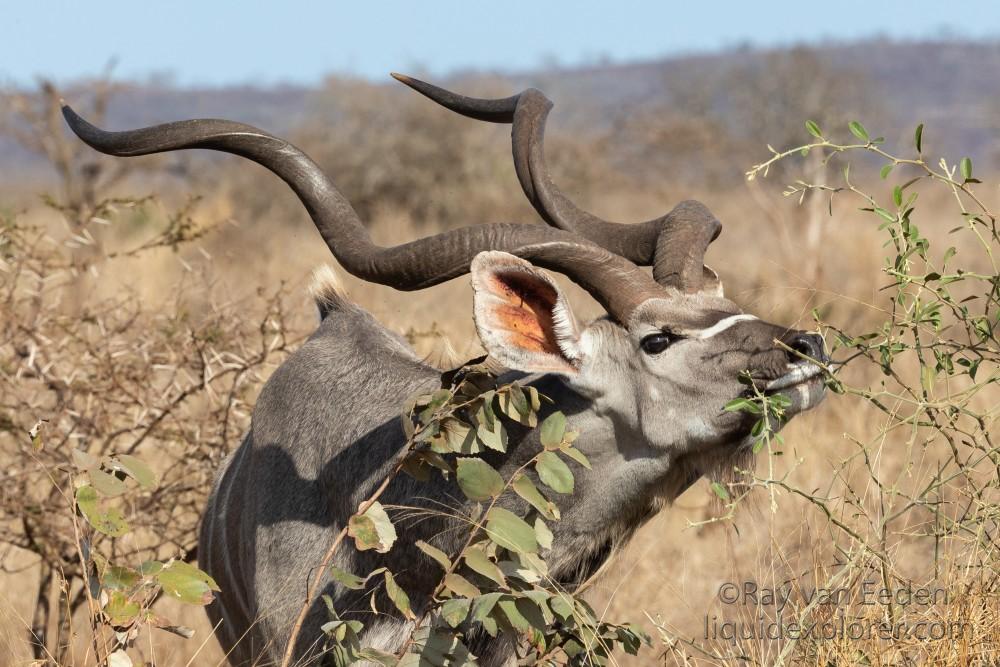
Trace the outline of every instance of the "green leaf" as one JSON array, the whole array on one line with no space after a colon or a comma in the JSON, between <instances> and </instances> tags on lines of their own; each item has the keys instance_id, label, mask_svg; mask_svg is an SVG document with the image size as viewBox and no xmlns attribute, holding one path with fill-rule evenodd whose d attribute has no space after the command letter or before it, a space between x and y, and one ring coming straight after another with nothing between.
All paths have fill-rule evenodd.
<instances>
[{"instance_id":1,"label":"green leaf","mask_svg":"<svg viewBox=\"0 0 1000 667\"><path fill-rule=\"evenodd\" d=\"M524 598L500 600L498 604L511 626L520 632L525 633L535 629L544 632L546 628L545 620L537 606L531 600Z\"/></svg>"},{"instance_id":2,"label":"green leaf","mask_svg":"<svg viewBox=\"0 0 1000 667\"><path fill-rule=\"evenodd\" d=\"M921 366L921 383L925 391L929 393L933 391L933 388L937 374L935 369L931 364Z\"/></svg>"},{"instance_id":3,"label":"green leaf","mask_svg":"<svg viewBox=\"0 0 1000 667\"><path fill-rule=\"evenodd\" d=\"M880 175L881 179L885 180L893 169L895 165L891 163L883 166L880 170Z\"/></svg>"},{"instance_id":4,"label":"green leaf","mask_svg":"<svg viewBox=\"0 0 1000 667\"><path fill-rule=\"evenodd\" d=\"M898 185L893 188L893 200L896 206L899 207L902 205L902 188Z\"/></svg>"},{"instance_id":5,"label":"green leaf","mask_svg":"<svg viewBox=\"0 0 1000 667\"><path fill-rule=\"evenodd\" d=\"M549 549L552 547L553 539L553 535L551 531L541 518L536 517L534 524L536 539L540 547L544 549Z\"/></svg>"},{"instance_id":6,"label":"green leaf","mask_svg":"<svg viewBox=\"0 0 1000 667\"><path fill-rule=\"evenodd\" d=\"M97 492L104 497L114 497L123 494L127 489L126 484L115 476L96 468L91 470L88 473L92 485Z\"/></svg>"},{"instance_id":7,"label":"green leaf","mask_svg":"<svg viewBox=\"0 0 1000 667\"><path fill-rule=\"evenodd\" d=\"M537 552L538 546L534 531L525 521L508 510L500 507L493 507L487 515L486 531L491 540L502 547L518 553Z\"/></svg>"},{"instance_id":8,"label":"green leaf","mask_svg":"<svg viewBox=\"0 0 1000 667\"><path fill-rule=\"evenodd\" d=\"M537 389L532 386L527 386L526 390L531 409L532 411L537 412L541 407L541 396Z\"/></svg>"},{"instance_id":9,"label":"green leaf","mask_svg":"<svg viewBox=\"0 0 1000 667\"><path fill-rule=\"evenodd\" d=\"M423 440L418 436L415 441L427 441L430 445L431 451L441 454L449 454L455 451L448 439L448 435L441 427L440 422L434 422L431 427L424 431L421 435L425 433L429 436Z\"/></svg>"},{"instance_id":10,"label":"green leaf","mask_svg":"<svg viewBox=\"0 0 1000 667\"><path fill-rule=\"evenodd\" d=\"M395 528L381 504L375 501L363 515L354 514L349 520L348 533L355 540L356 548L360 551L373 549L379 553L387 553L391 548L397 537Z\"/></svg>"},{"instance_id":11,"label":"green leaf","mask_svg":"<svg viewBox=\"0 0 1000 667\"><path fill-rule=\"evenodd\" d=\"M118 627L131 625L140 612L140 605L132 601L123 593L119 591L112 591L109 596L107 603L102 610L107 617L110 625Z\"/></svg>"},{"instance_id":12,"label":"green leaf","mask_svg":"<svg viewBox=\"0 0 1000 667\"><path fill-rule=\"evenodd\" d=\"M547 603L550 596L549 590L531 590L524 592L524 596L533 602L537 606L543 617L546 628L555 622L555 618Z\"/></svg>"},{"instance_id":13,"label":"green leaf","mask_svg":"<svg viewBox=\"0 0 1000 667\"><path fill-rule=\"evenodd\" d=\"M448 419L443 426L443 432L449 447L450 451L466 454L474 454L482 451L481 443L477 441L476 434L469 426L456 419Z\"/></svg>"},{"instance_id":14,"label":"green leaf","mask_svg":"<svg viewBox=\"0 0 1000 667\"><path fill-rule=\"evenodd\" d=\"M500 561L498 565L501 569L506 577L514 577L530 584L535 584L540 582L542 578L535 568L530 565L525 565L520 561L520 557L528 554L516 554L519 561L507 560Z\"/></svg>"},{"instance_id":15,"label":"green leaf","mask_svg":"<svg viewBox=\"0 0 1000 667\"><path fill-rule=\"evenodd\" d=\"M442 618L453 628L461 624L468 616L470 609L471 600L467 598L452 598L444 603L440 609Z\"/></svg>"},{"instance_id":16,"label":"green leaf","mask_svg":"<svg viewBox=\"0 0 1000 667\"><path fill-rule=\"evenodd\" d=\"M963 157L960 162L960 171L962 175L964 180L968 181L968 180L972 179L973 170L972 172L972 160L968 157Z\"/></svg>"},{"instance_id":17,"label":"green leaf","mask_svg":"<svg viewBox=\"0 0 1000 667\"><path fill-rule=\"evenodd\" d=\"M549 519L558 520L560 515L556 505L544 497L531 480L524 473L519 473L512 483L512 487L516 493L544 516Z\"/></svg>"},{"instance_id":18,"label":"green leaf","mask_svg":"<svg viewBox=\"0 0 1000 667\"><path fill-rule=\"evenodd\" d=\"M724 407L724 411L735 412L746 412L755 415L760 415L762 412L761 405L746 398L737 398L726 403Z\"/></svg>"},{"instance_id":19,"label":"green leaf","mask_svg":"<svg viewBox=\"0 0 1000 667\"><path fill-rule=\"evenodd\" d=\"M101 578L101 582L104 588L111 590L129 591L140 583L142 576L139 571L127 567L112 565L107 570Z\"/></svg>"},{"instance_id":20,"label":"green leaf","mask_svg":"<svg viewBox=\"0 0 1000 667\"><path fill-rule=\"evenodd\" d=\"M575 614L577 618L583 625L596 626L598 622L597 620L597 616L593 609L584 599L574 598L575 602Z\"/></svg>"},{"instance_id":21,"label":"green leaf","mask_svg":"<svg viewBox=\"0 0 1000 667\"><path fill-rule=\"evenodd\" d=\"M484 549L477 546L472 546L465 551L464 558L466 565L475 572L491 580L502 588L507 588L507 583L502 571L497 564L489 559Z\"/></svg>"},{"instance_id":22,"label":"green leaf","mask_svg":"<svg viewBox=\"0 0 1000 667\"><path fill-rule=\"evenodd\" d=\"M488 616L503 595L502 593L496 592L491 592L475 598L472 605L472 617L474 621L481 622Z\"/></svg>"},{"instance_id":23,"label":"green leaf","mask_svg":"<svg viewBox=\"0 0 1000 667\"><path fill-rule=\"evenodd\" d=\"M329 566L330 574L333 579L347 588L353 590L358 590L363 589L366 579L340 569L334 566Z\"/></svg>"},{"instance_id":24,"label":"green leaf","mask_svg":"<svg viewBox=\"0 0 1000 667\"><path fill-rule=\"evenodd\" d=\"M550 598L549 604L552 609L563 621L568 621L574 614L573 599L568 593L558 593Z\"/></svg>"},{"instance_id":25,"label":"green leaf","mask_svg":"<svg viewBox=\"0 0 1000 667\"><path fill-rule=\"evenodd\" d=\"M851 132L858 138L864 141L869 141L869 135L867 131L861 123L857 121L850 121L848 125Z\"/></svg>"},{"instance_id":26,"label":"green leaf","mask_svg":"<svg viewBox=\"0 0 1000 667\"><path fill-rule=\"evenodd\" d=\"M209 604L213 598L212 591L219 591L218 585L209 575L191 564L180 561L175 561L167 566L155 576L166 595L188 604L203 605Z\"/></svg>"},{"instance_id":27,"label":"green leaf","mask_svg":"<svg viewBox=\"0 0 1000 667\"><path fill-rule=\"evenodd\" d=\"M822 139L822 133L819 127L813 120L808 120L805 122L805 126L808 132L814 137Z\"/></svg>"},{"instance_id":28,"label":"green leaf","mask_svg":"<svg viewBox=\"0 0 1000 667\"><path fill-rule=\"evenodd\" d=\"M122 514L121 510L115 507L104 509L99 502L97 493L94 488L88 485L83 485L77 491L75 497L78 506L82 514L95 530L111 537L118 537L128 532L129 527Z\"/></svg>"},{"instance_id":29,"label":"green leaf","mask_svg":"<svg viewBox=\"0 0 1000 667\"><path fill-rule=\"evenodd\" d=\"M730 496L728 491L725 486L718 482L712 482L710 486L712 490L720 499L725 500L730 500Z\"/></svg>"},{"instance_id":30,"label":"green leaf","mask_svg":"<svg viewBox=\"0 0 1000 667\"><path fill-rule=\"evenodd\" d=\"M155 474L152 471L143 461L134 456L126 454L122 454L117 456L112 462L112 466L121 470L134 479L142 488L147 489L155 488L157 482Z\"/></svg>"},{"instance_id":31,"label":"green leaf","mask_svg":"<svg viewBox=\"0 0 1000 667\"><path fill-rule=\"evenodd\" d=\"M492 430L497 419L493 409L493 399L495 396L495 392L488 392L482 396L475 414L475 423L479 425L485 425Z\"/></svg>"},{"instance_id":32,"label":"green leaf","mask_svg":"<svg viewBox=\"0 0 1000 667\"><path fill-rule=\"evenodd\" d=\"M374 522L371 518L366 516L354 515L349 520L349 524L348 535L355 539L356 548L361 551L377 548L381 547L376 526Z\"/></svg>"},{"instance_id":33,"label":"green leaf","mask_svg":"<svg viewBox=\"0 0 1000 667\"><path fill-rule=\"evenodd\" d=\"M497 471L484 461L478 458L458 458L457 463L457 471L456 478L461 489L470 500L477 501L483 501L497 496L503 491L504 485L503 479Z\"/></svg>"},{"instance_id":34,"label":"green leaf","mask_svg":"<svg viewBox=\"0 0 1000 667\"><path fill-rule=\"evenodd\" d=\"M522 389L516 385L510 385L505 392L496 394L501 412L511 419L526 426L533 427L537 425L537 416L531 411L529 402Z\"/></svg>"},{"instance_id":35,"label":"green leaf","mask_svg":"<svg viewBox=\"0 0 1000 667\"><path fill-rule=\"evenodd\" d=\"M491 426L484 422L480 422L476 432L477 437L482 444L491 449L502 452L506 452L507 446L507 436L506 431L499 419L494 419Z\"/></svg>"},{"instance_id":36,"label":"green leaf","mask_svg":"<svg viewBox=\"0 0 1000 667\"><path fill-rule=\"evenodd\" d=\"M385 652L370 647L366 647L357 651L355 655L361 660L372 662L388 667L395 667L398 661L397 657L393 654Z\"/></svg>"},{"instance_id":37,"label":"green leaf","mask_svg":"<svg viewBox=\"0 0 1000 667\"><path fill-rule=\"evenodd\" d=\"M783 409L791 406L792 402L788 395L778 393L768 396L769 407Z\"/></svg>"},{"instance_id":38,"label":"green leaf","mask_svg":"<svg viewBox=\"0 0 1000 667\"><path fill-rule=\"evenodd\" d=\"M559 451L587 469L592 469L591 464L586 456L577 448L570 446L562 446Z\"/></svg>"},{"instance_id":39,"label":"green leaf","mask_svg":"<svg viewBox=\"0 0 1000 667\"><path fill-rule=\"evenodd\" d=\"M359 577L349 572L340 569L334 566L330 566L329 571L333 579L347 588L353 590L361 590L370 578L385 571L385 568L380 568L370 573L365 577Z\"/></svg>"},{"instance_id":40,"label":"green leaf","mask_svg":"<svg viewBox=\"0 0 1000 667\"><path fill-rule=\"evenodd\" d=\"M451 561L445 553L439 549L422 540L418 540L414 543L418 548L433 559L446 571L450 570L452 565Z\"/></svg>"},{"instance_id":41,"label":"green leaf","mask_svg":"<svg viewBox=\"0 0 1000 667\"><path fill-rule=\"evenodd\" d=\"M75 466L82 470L89 470L95 468L100 465L100 459L80 449L72 449L72 458Z\"/></svg>"},{"instance_id":42,"label":"green leaf","mask_svg":"<svg viewBox=\"0 0 1000 667\"><path fill-rule=\"evenodd\" d=\"M479 589L465 578L458 574L450 573L444 577L443 581L446 588L457 595L473 598L478 597L482 593Z\"/></svg>"},{"instance_id":43,"label":"green leaf","mask_svg":"<svg viewBox=\"0 0 1000 667\"><path fill-rule=\"evenodd\" d=\"M414 479L421 482L427 482L430 478L430 466L428 466L419 453L412 453L404 460L402 469L407 474Z\"/></svg>"},{"instance_id":44,"label":"green leaf","mask_svg":"<svg viewBox=\"0 0 1000 667\"><path fill-rule=\"evenodd\" d=\"M337 647L349 650L359 645L357 634L364 629L364 624L359 621L353 620L344 620L336 618L326 623L321 626L320 630L335 640L339 644L348 646ZM329 608L329 602L325 596L324 601L327 602Z\"/></svg>"},{"instance_id":45,"label":"green leaf","mask_svg":"<svg viewBox=\"0 0 1000 667\"><path fill-rule=\"evenodd\" d=\"M569 638L561 647L564 652L571 658L576 658L582 654L584 654L586 650L575 638ZM572 664L578 664L575 660Z\"/></svg>"},{"instance_id":46,"label":"green leaf","mask_svg":"<svg viewBox=\"0 0 1000 667\"><path fill-rule=\"evenodd\" d=\"M542 446L549 450L558 448L562 443L566 431L567 423L565 415L559 411L555 411L542 422L540 429L540 438Z\"/></svg>"},{"instance_id":47,"label":"green leaf","mask_svg":"<svg viewBox=\"0 0 1000 667\"><path fill-rule=\"evenodd\" d=\"M514 599L505 599L498 602L499 607L512 627L519 632L524 633L528 632L532 628L531 624L524 616L519 609Z\"/></svg>"},{"instance_id":48,"label":"green leaf","mask_svg":"<svg viewBox=\"0 0 1000 667\"><path fill-rule=\"evenodd\" d=\"M409 598L405 591L398 585L395 579L390 571L386 570L384 573L384 577L387 593L390 599L396 607L403 615L406 619L414 620L415 616L411 608Z\"/></svg>"},{"instance_id":49,"label":"green leaf","mask_svg":"<svg viewBox=\"0 0 1000 667\"><path fill-rule=\"evenodd\" d=\"M340 619L339 615L336 611L331 596L327 594L323 594L320 596L327 609L328 615L331 619Z\"/></svg>"},{"instance_id":50,"label":"green leaf","mask_svg":"<svg viewBox=\"0 0 1000 667\"><path fill-rule=\"evenodd\" d=\"M459 639L461 634L448 631L447 628L424 626L415 631L413 635L414 652L406 652L397 663L397 667L471 667L477 663L467 648Z\"/></svg>"},{"instance_id":51,"label":"green leaf","mask_svg":"<svg viewBox=\"0 0 1000 667\"><path fill-rule=\"evenodd\" d=\"M643 645L652 646L651 639L642 629L635 626L625 625L617 628L616 633L617 637L621 643L624 651L631 655L637 655L640 648Z\"/></svg>"},{"instance_id":52,"label":"green leaf","mask_svg":"<svg viewBox=\"0 0 1000 667\"><path fill-rule=\"evenodd\" d=\"M521 566L517 571L518 576L522 576L526 570L537 575L536 580L540 580L548 576L548 567L544 560L537 554L533 553L516 554Z\"/></svg>"},{"instance_id":53,"label":"green leaf","mask_svg":"<svg viewBox=\"0 0 1000 667\"><path fill-rule=\"evenodd\" d=\"M164 564L161 562L153 560L149 560L140 564L139 571L143 576L152 576L157 574L163 570Z\"/></svg>"},{"instance_id":54,"label":"green leaf","mask_svg":"<svg viewBox=\"0 0 1000 667\"><path fill-rule=\"evenodd\" d=\"M893 214L886 210L880 207L875 207L874 212L882 218L888 222L896 222L897 218Z\"/></svg>"},{"instance_id":55,"label":"green leaf","mask_svg":"<svg viewBox=\"0 0 1000 667\"><path fill-rule=\"evenodd\" d=\"M434 391L430 396L428 405L435 408L441 407L451 399L452 393L447 389L442 388Z\"/></svg>"},{"instance_id":56,"label":"green leaf","mask_svg":"<svg viewBox=\"0 0 1000 667\"><path fill-rule=\"evenodd\" d=\"M536 634L543 634L546 632L550 622L554 622L554 618L544 601L536 602L530 595L517 600L516 605L522 616L528 620Z\"/></svg>"},{"instance_id":57,"label":"green leaf","mask_svg":"<svg viewBox=\"0 0 1000 667\"><path fill-rule=\"evenodd\" d=\"M914 138L915 142L915 146L918 153L922 153L922 136L924 127L924 123L920 123L916 128Z\"/></svg>"},{"instance_id":58,"label":"green leaf","mask_svg":"<svg viewBox=\"0 0 1000 667\"><path fill-rule=\"evenodd\" d=\"M422 461L428 465L436 468L448 474L452 474L455 471L445 458L440 455L430 451L422 451L415 453L420 457Z\"/></svg>"},{"instance_id":59,"label":"green leaf","mask_svg":"<svg viewBox=\"0 0 1000 667\"><path fill-rule=\"evenodd\" d=\"M529 400L520 386L515 384L511 386L509 394L513 402L515 407L520 414L526 416L532 413Z\"/></svg>"},{"instance_id":60,"label":"green leaf","mask_svg":"<svg viewBox=\"0 0 1000 667\"><path fill-rule=\"evenodd\" d=\"M574 486L574 478L571 471L558 455L550 451L545 451L540 454L536 463L535 467L541 481L556 492L565 494L572 493Z\"/></svg>"}]
</instances>

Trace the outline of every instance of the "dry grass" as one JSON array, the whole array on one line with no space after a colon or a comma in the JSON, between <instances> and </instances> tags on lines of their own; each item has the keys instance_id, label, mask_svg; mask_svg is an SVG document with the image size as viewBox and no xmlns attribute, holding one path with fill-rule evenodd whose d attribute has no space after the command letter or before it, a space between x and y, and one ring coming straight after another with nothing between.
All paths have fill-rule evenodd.
<instances>
[{"instance_id":1,"label":"dry grass","mask_svg":"<svg viewBox=\"0 0 1000 667\"><path fill-rule=\"evenodd\" d=\"M777 587L792 579L805 588L821 585L833 563L830 552L831 534L824 520L801 499L783 495L776 515L764 509L741 511L733 527L723 524L687 527L710 516L719 508L705 483L699 483L641 531L637 539L594 590L590 598L612 618L638 620L652 631L647 615L675 636L703 640L705 622L758 618L754 608L726 606L718 600L719 587L726 582L756 581L761 587ZM847 216L834 223L852 233L833 236L823 256L825 283L810 285L797 278L795 242L783 253L778 239L783 233L794 240L797 210L787 203L790 230L759 222L763 215L745 216L755 206L747 193L726 193L725 198L705 196L726 224L726 232L712 250L710 260L719 267L731 294L753 312L793 325L808 326L808 311L816 306L834 310L829 319L848 323L874 309L872 286L878 277L878 255L872 232ZM309 271L329 258L310 230L285 237L266 257L241 228L206 242L211 259L192 247L176 255L161 250L153 257L105 266L92 298L118 293L127 285L145 302L173 308L166 298L175 284L193 273L213 286L200 299L252 304L259 286L287 283L300 334L307 330L311 306L304 296ZM469 315L471 293L462 279L418 295L404 295L347 278L349 294L391 328L409 335L426 355L446 361L466 358L478 352ZM832 396L820 410L798 417L785 433L789 454L782 461L798 461L792 479L801 489L825 486L836 462L853 453L846 432L865 442L877 433L881 419L876 411L857 398ZM8 553L2 583L2 650L12 662L29 661L25 632L35 606L34 559L23 553ZM201 645L210 628L199 609L175 608L168 613L196 629L196 638L187 642L158 632L144 652L162 665L214 664L221 656L214 642ZM910 576L953 591L948 605L925 611L941 618L969 618L979 606L976 591L962 592L968 576L954 562L933 579L927 552L899 564ZM898 438L889 437L874 453L886 470L902 468L907 452ZM374 229L376 236L399 238L401 222L386 220ZM201 216L210 220L234 206L229 202L207 203ZM995 615L976 618L976 627L996 638ZM596 313L595 306L577 291L575 306ZM775 647L761 643L761 662L766 664ZM637 659L642 664L658 663L654 650ZM14 446L17 433L5 433L8 447ZM996 597L986 595L984 602L996 611ZM407 229L407 237L424 231ZM239 443L234 433L227 446ZM856 594L858 584L846 586ZM773 616L773 606L762 610Z\"/></svg>"},{"instance_id":2,"label":"dry grass","mask_svg":"<svg viewBox=\"0 0 1000 667\"><path fill-rule=\"evenodd\" d=\"M873 623L937 621L964 624L961 636L923 640L835 639L806 643L795 662L819 665L972 664L972 658L1000 656L1000 616L993 570L988 568L994 535L973 535L949 541L919 536L930 515L897 523L881 543L891 562L884 566L850 545L811 499L779 492L774 513L766 500L739 511L734 522L703 523L720 509L706 482L700 482L646 527L589 595L597 608L616 620L635 620L652 632L655 646L626 664L772 664L787 644L781 641L727 641L714 634L725 622L772 620L778 611L774 604L724 604L719 597L723 584L753 582L761 589L791 586L794 593L781 614L786 622L807 609L810 591L833 582L843 588L835 603L817 605L816 619L830 619L842 613ZM93 264L90 278L75 278L69 266L45 288L53 316L69 317L128 292L142 318L172 320L183 310L193 328L215 317L229 344L250 346L252 324L267 313L268 296L284 285L281 300L290 342L308 333L313 310L304 293L312 269L330 261L326 250L287 194L277 195L240 226L226 225L175 253L161 249ZM809 329L811 309L820 309L825 320L849 330L859 330L885 317L881 239L870 220L844 203L837 207L818 250L803 238L816 210L776 197L772 191L743 187L662 194L623 191L600 202L600 212L617 219L638 219L661 212L682 197L701 198L726 225L707 259L720 273L729 295L748 310L774 321ZM944 446L940 441L914 445L913 434L892 428L886 416L858 397L833 395L817 410L798 417L785 432L785 455L775 459L775 476L797 489L822 490L833 518L854 521L844 499L852 495L878 514L887 494L870 480L867 465L902 494L921 486L933 475ZM407 335L421 353L442 364L465 360L480 352L471 323L471 293L464 279L417 294L402 294L345 277L349 294L387 326ZM0 652L6 664L27 664L32 660L27 638L37 603L38 558L24 549L0 551ZM146 660L168 667L219 663L223 659L201 610L160 602L156 610L197 630L189 641L158 632L136 645ZM195 508L209 489L205 471L238 442L254 394L281 354L255 366L240 394L240 410L230 431L196 439L219 449L199 462L197 484L186 490ZM948 593L931 604L862 604L865 582L882 585L888 568L893 579ZM38 402L31 413L19 412L0 432L0 458L11 471L29 468L24 432L33 420L50 415L51 405ZM434 227L393 211L381 211L371 229L377 240L395 243L434 231ZM195 220L230 222L245 216L246 203L237 191L222 188L194 208ZM922 232L934 241L948 240L953 201L931 193L921 206ZM19 370L24 357L15 349L23 332L0 342L10 391L47 392ZM66 238L59 215L35 205L19 220L40 225L54 239ZM119 220L117 233L106 234L106 251L137 247L149 231L129 231ZM492 186L490 201L521 202L514 180L508 175ZM188 408L202 425L219 416L208 394ZM851 384L867 385L878 381L877 369L856 367L849 372ZM596 304L572 287L574 305L580 314L597 315ZM978 396L984 411L995 416L1000 396L993 389ZM76 662L88 648L84 620L77 618ZM194 515L188 511L184 534L172 547L189 546ZM150 458L162 475L174 464L167 453ZM181 369L191 348L179 346L171 362ZM151 386L159 396L141 400L153 403L171 394L168 384ZM990 207L999 208L996 188L986 189ZM982 511L995 513L998 499L991 495ZM19 517L5 515L0 522L10 531ZM838 573L850 558L855 566L840 579ZM974 474L996 475L996 469L979 467ZM819 270L803 268L808 258Z\"/></svg>"}]
</instances>

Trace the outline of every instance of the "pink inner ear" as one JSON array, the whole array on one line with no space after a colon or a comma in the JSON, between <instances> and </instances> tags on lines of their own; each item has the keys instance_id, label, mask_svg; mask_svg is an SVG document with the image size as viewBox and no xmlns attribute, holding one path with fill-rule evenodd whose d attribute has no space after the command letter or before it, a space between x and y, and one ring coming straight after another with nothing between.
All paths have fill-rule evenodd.
<instances>
[{"instance_id":1,"label":"pink inner ear","mask_svg":"<svg viewBox=\"0 0 1000 667\"><path fill-rule=\"evenodd\" d=\"M557 345L553 318L553 313L559 296L554 287L533 277L516 272L496 272L490 278L492 291L497 300L491 311L497 326L505 331L510 344L526 350L551 354L559 357L563 356Z\"/></svg>"}]
</instances>

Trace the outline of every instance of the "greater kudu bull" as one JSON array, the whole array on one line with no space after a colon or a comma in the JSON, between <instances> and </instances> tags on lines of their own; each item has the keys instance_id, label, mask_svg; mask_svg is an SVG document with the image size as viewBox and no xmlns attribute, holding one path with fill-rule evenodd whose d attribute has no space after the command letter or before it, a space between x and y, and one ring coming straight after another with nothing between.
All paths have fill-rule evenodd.
<instances>
[{"instance_id":1,"label":"greater kudu bull","mask_svg":"<svg viewBox=\"0 0 1000 667\"><path fill-rule=\"evenodd\" d=\"M523 191L548 226L511 224L475 225L392 247L375 246L355 210L309 157L289 143L250 126L223 120L190 120L123 132L103 132L65 108L68 124L88 145L108 154L127 157L196 147L234 153L263 165L285 181L304 204L330 250L345 270L366 280L404 290L423 289L470 272L474 291L473 314L481 342L491 356L553 399L581 435L577 444L594 466L577 472L575 494L557 500L562 514L547 561L554 579L567 586L587 579L646 520L701 476L749 450L749 417L722 408L748 389L739 379L745 370L769 392L781 392L791 400L786 417L815 406L824 397L819 365L826 355L819 336L763 322L724 297L717 275L702 264L705 250L720 232L720 223L699 202L685 201L661 218L630 226L608 222L576 207L550 180L543 158L543 132L551 102L536 89L500 101L469 98L399 75L399 80L453 111L479 120L512 124L513 158ZM249 435L220 471L203 521L198 558L223 589L209 612L233 664L272 664L282 655L310 573L342 526L386 475L405 440L398 413L408 396L438 387L442 371L420 360L403 341L327 283L316 294L323 319L313 336L274 373L258 398ZM440 572L412 544L421 538L448 552L458 549L457 536L440 517L405 527L401 541L386 555L340 548L335 564L360 575L385 564L395 571L417 610L424 606ZM331 582L326 587L338 611L366 616L364 644L390 651L399 649L412 624L389 614L370 620L362 595ZM460 494L449 479L420 483L401 475L383 496L383 504L454 505ZM558 285L540 267L562 273L589 292L609 315L581 327ZM516 432L498 466L505 477L539 450L535 432ZM316 655L325 614L317 601L293 651L298 658ZM484 665L509 660L510 644L489 642L474 647ZM509 508L525 512L514 497ZM638 267L652 265L652 276Z\"/></svg>"}]
</instances>

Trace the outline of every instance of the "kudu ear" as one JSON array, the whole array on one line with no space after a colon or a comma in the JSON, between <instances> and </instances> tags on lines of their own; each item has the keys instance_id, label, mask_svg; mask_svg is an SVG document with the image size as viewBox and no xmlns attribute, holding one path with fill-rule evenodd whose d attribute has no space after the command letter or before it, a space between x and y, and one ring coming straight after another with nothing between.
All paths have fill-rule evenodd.
<instances>
[{"instance_id":1,"label":"kudu ear","mask_svg":"<svg viewBox=\"0 0 1000 667\"><path fill-rule=\"evenodd\" d=\"M487 251L477 255L470 266L474 293L474 318L479 336L488 353L505 366L525 372L555 372L572 375L577 373L580 359L578 326L565 296L551 277L528 262L505 252Z\"/></svg>"}]
</instances>

